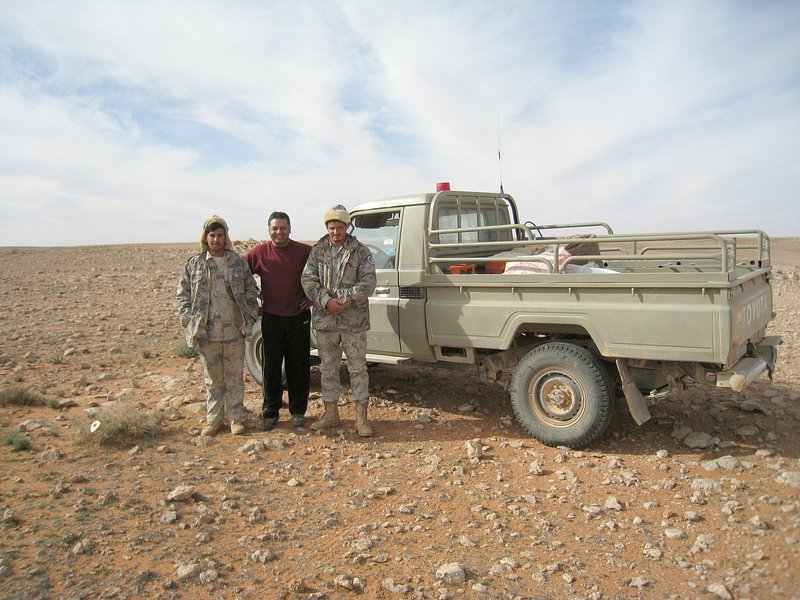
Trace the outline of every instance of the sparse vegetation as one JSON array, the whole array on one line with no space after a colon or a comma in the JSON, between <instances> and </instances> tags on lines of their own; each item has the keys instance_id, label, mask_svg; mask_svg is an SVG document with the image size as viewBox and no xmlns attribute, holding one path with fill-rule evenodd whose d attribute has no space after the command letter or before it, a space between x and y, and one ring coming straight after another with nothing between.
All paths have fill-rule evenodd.
<instances>
[{"instance_id":1,"label":"sparse vegetation","mask_svg":"<svg viewBox=\"0 0 800 600\"><path fill-rule=\"evenodd\" d=\"M60 364L63 362L63 358L61 354L57 351L52 353L49 359L49 361L53 364Z\"/></svg>"},{"instance_id":2,"label":"sparse vegetation","mask_svg":"<svg viewBox=\"0 0 800 600\"><path fill-rule=\"evenodd\" d=\"M4 407L8 405L27 406L40 406L45 404L44 399L39 395L21 386L11 386L0 390L0 407Z\"/></svg>"},{"instance_id":3,"label":"sparse vegetation","mask_svg":"<svg viewBox=\"0 0 800 600\"><path fill-rule=\"evenodd\" d=\"M141 351L142 358L147 359L152 358L153 356L152 352L149 350L145 349Z\"/></svg>"},{"instance_id":4,"label":"sparse vegetation","mask_svg":"<svg viewBox=\"0 0 800 600\"><path fill-rule=\"evenodd\" d=\"M141 594L145 589L148 583L158 580L158 574L152 571L148 570L140 573L135 576L133 582L134 589Z\"/></svg>"},{"instance_id":5,"label":"sparse vegetation","mask_svg":"<svg viewBox=\"0 0 800 600\"><path fill-rule=\"evenodd\" d=\"M165 417L162 411L151 412L140 407L128 404L112 408L101 413L97 418L98 424L93 432L86 423L81 423L79 428L81 432L80 441L85 444L107 447L125 448L133 446L140 442L157 439L161 432L161 426Z\"/></svg>"},{"instance_id":6,"label":"sparse vegetation","mask_svg":"<svg viewBox=\"0 0 800 600\"><path fill-rule=\"evenodd\" d=\"M50 408L54 409L58 409L59 407L59 401L54 399L51 399L47 401L47 406Z\"/></svg>"},{"instance_id":7,"label":"sparse vegetation","mask_svg":"<svg viewBox=\"0 0 800 600\"><path fill-rule=\"evenodd\" d=\"M17 452L30 449L31 443L30 438L22 434L18 431L11 431L5 438L6 443L12 446L12 452Z\"/></svg>"},{"instance_id":8,"label":"sparse vegetation","mask_svg":"<svg viewBox=\"0 0 800 600\"><path fill-rule=\"evenodd\" d=\"M174 353L178 356L180 356L188 359L197 358L197 352L195 348L189 347L185 340L181 340L174 348Z\"/></svg>"},{"instance_id":9,"label":"sparse vegetation","mask_svg":"<svg viewBox=\"0 0 800 600\"><path fill-rule=\"evenodd\" d=\"M24 378L22 374L20 373L14 373L14 374L12 378L14 382L19 383L24 382Z\"/></svg>"}]
</instances>

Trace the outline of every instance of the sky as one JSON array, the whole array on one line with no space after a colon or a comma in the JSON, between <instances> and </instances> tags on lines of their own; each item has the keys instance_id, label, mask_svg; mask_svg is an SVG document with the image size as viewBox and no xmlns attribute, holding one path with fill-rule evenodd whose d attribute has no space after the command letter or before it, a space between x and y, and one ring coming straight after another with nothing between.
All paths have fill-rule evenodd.
<instances>
[{"instance_id":1,"label":"sky","mask_svg":"<svg viewBox=\"0 0 800 600\"><path fill-rule=\"evenodd\" d=\"M227 219L232 239L266 239L268 213L279 209L291 215L294 239L311 240L324 235L323 213L334 204L354 205L379 198L434 191L437 182L449 181L453 190L499 191L500 185L517 199L523 218L539 224L605 221L618 233L759 229L773 236L800 236L800 1L710 0L550 0L230 0L214 2L199 0L0 0L0 239L1 246L55 246L196 241L205 219L216 213Z\"/></svg>"}]
</instances>

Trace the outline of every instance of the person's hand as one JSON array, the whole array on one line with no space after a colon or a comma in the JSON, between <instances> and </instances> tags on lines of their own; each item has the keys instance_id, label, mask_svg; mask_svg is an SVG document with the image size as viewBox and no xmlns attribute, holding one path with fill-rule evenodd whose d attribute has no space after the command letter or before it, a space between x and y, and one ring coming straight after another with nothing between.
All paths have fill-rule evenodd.
<instances>
[{"instance_id":1,"label":"person's hand","mask_svg":"<svg viewBox=\"0 0 800 600\"><path fill-rule=\"evenodd\" d=\"M305 299L301 300L300 305L301 310L306 310L310 308L313 304L313 302L307 298L303 298Z\"/></svg>"},{"instance_id":2,"label":"person's hand","mask_svg":"<svg viewBox=\"0 0 800 600\"><path fill-rule=\"evenodd\" d=\"M333 298L328 301L325 306L325 309L328 313L336 315L343 313L345 310L345 308L340 300Z\"/></svg>"}]
</instances>

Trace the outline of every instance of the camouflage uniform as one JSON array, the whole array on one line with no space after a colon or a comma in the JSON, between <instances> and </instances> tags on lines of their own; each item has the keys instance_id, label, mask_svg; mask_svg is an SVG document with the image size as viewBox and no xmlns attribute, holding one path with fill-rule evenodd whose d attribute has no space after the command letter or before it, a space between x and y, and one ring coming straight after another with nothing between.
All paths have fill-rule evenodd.
<instances>
[{"instance_id":1,"label":"camouflage uniform","mask_svg":"<svg viewBox=\"0 0 800 600\"><path fill-rule=\"evenodd\" d=\"M244 390L243 377L244 337L249 338L258 315L258 288L246 262L234 251L226 248L224 258L217 263L206 250L190 258L184 267L177 292L177 302L181 323L185 328L185 338L188 345L197 349L204 370L207 395L207 421L210 425L223 421L226 402L229 421L238 421L242 419Z\"/></svg>"},{"instance_id":2,"label":"camouflage uniform","mask_svg":"<svg viewBox=\"0 0 800 600\"><path fill-rule=\"evenodd\" d=\"M342 353L346 355L354 402L368 404L368 374L366 364L366 333L370 328L368 299L376 287L375 263L370 251L354 237L348 235L343 246L337 250L332 244L328 236L322 237L312 249L301 277L301 284L307 297L314 303L312 325L316 333L318 351L321 361L320 369L322 398L324 402L337 402L340 394L339 371ZM324 307L333 297L347 304L347 310L339 315L329 314Z\"/></svg>"}]
</instances>

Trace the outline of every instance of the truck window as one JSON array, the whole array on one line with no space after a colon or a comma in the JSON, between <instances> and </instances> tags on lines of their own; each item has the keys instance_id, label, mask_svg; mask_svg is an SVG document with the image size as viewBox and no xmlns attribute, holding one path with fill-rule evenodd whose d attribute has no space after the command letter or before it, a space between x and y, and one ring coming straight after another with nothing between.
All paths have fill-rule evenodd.
<instances>
[{"instance_id":1,"label":"truck window","mask_svg":"<svg viewBox=\"0 0 800 600\"><path fill-rule=\"evenodd\" d=\"M396 262L397 240L400 217L400 211L385 211L358 215L353 219L351 233L370 250L375 260L376 269L396 269Z\"/></svg>"},{"instance_id":2,"label":"truck window","mask_svg":"<svg viewBox=\"0 0 800 600\"><path fill-rule=\"evenodd\" d=\"M503 204L487 203L479 203L477 198L467 198L461 197L457 206L441 206L438 213L438 229L455 229L510 224L508 209ZM465 243L503 241L512 239L510 231L473 231L466 232L439 234L439 243Z\"/></svg>"}]
</instances>

